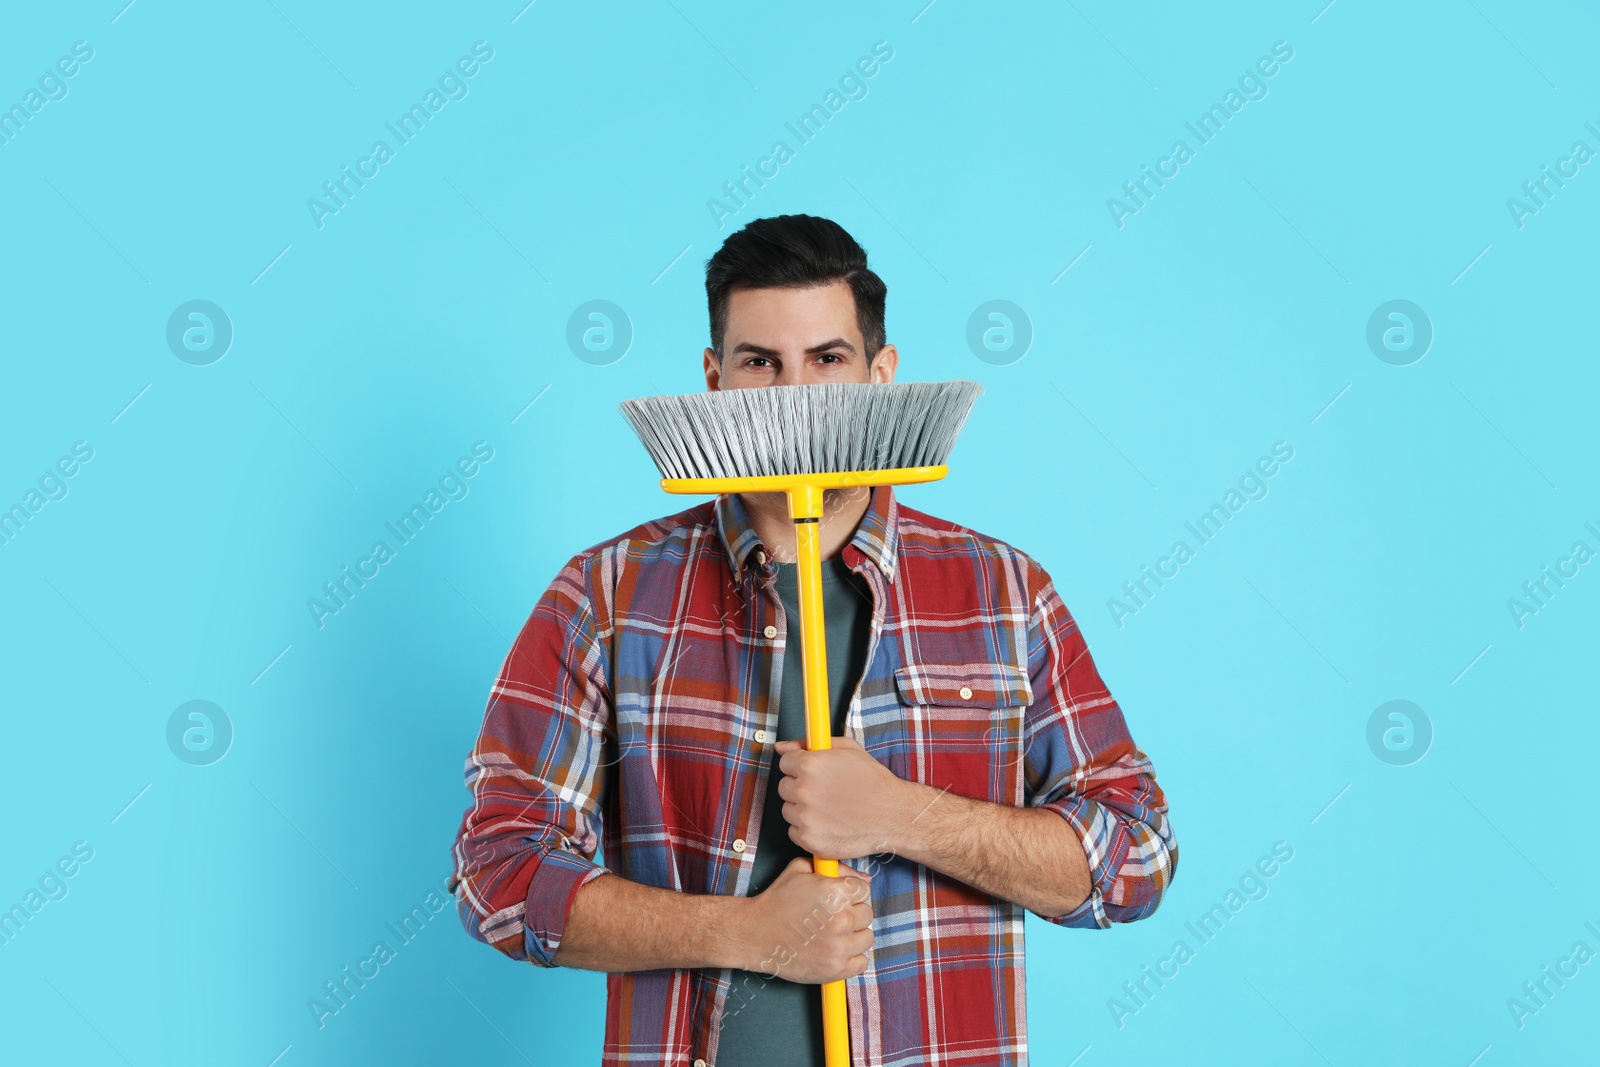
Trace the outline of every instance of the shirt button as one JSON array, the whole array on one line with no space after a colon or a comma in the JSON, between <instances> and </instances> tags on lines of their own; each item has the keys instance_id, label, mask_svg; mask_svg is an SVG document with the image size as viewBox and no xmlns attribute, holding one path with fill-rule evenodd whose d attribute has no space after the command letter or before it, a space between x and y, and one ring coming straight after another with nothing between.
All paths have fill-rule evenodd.
<instances>
[{"instance_id":1,"label":"shirt button","mask_svg":"<svg viewBox=\"0 0 1600 1067\"><path fill-rule=\"evenodd\" d=\"M965 700L970 700L973 696L973 690L969 687L964 686L959 691L960 697Z\"/></svg>"},{"instance_id":2,"label":"shirt button","mask_svg":"<svg viewBox=\"0 0 1600 1067\"><path fill-rule=\"evenodd\" d=\"M767 555L764 551L758 550L756 556L759 564L765 565L767 561ZM699 1067L703 1067L703 1061L700 1060Z\"/></svg>"},{"instance_id":3,"label":"shirt button","mask_svg":"<svg viewBox=\"0 0 1600 1067\"><path fill-rule=\"evenodd\" d=\"M693 1067L707 1067L706 1062L703 1058L697 1058L694 1062Z\"/></svg>"},{"instance_id":4,"label":"shirt button","mask_svg":"<svg viewBox=\"0 0 1600 1067\"><path fill-rule=\"evenodd\" d=\"M757 743L765 743L767 739L767 733L763 730L755 730L754 738Z\"/></svg>"},{"instance_id":5,"label":"shirt button","mask_svg":"<svg viewBox=\"0 0 1600 1067\"><path fill-rule=\"evenodd\" d=\"M764 628L763 633L767 639L774 639L777 635L777 630L775 626L769 625Z\"/></svg>"},{"instance_id":6,"label":"shirt button","mask_svg":"<svg viewBox=\"0 0 1600 1067\"><path fill-rule=\"evenodd\" d=\"M744 839L736 839L732 844L733 849L735 852L742 853L746 847Z\"/></svg>"}]
</instances>

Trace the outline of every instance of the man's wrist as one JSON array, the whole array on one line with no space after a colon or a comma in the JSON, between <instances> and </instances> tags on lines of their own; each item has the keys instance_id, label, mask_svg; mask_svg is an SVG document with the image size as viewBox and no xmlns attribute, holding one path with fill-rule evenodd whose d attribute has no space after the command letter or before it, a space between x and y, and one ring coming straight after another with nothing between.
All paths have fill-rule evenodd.
<instances>
[{"instance_id":1,"label":"man's wrist","mask_svg":"<svg viewBox=\"0 0 1600 1067\"><path fill-rule=\"evenodd\" d=\"M930 833L936 829L939 815L934 810L945 791L917 782L902 779L896 801L891 805L893 813L888 821L891 836L882 850L915 863L926 863Z\"/></svg>"},{"instance_id":2,"label":"man's wrist","mask_svg":"<svg viewBox=\"0 0 1600 1067\"><path fill-rule=\"evenodd\" d=\"M706 952L713 967L720 968L752 969L753 916L757 898L715 894L699 896L702 912L697 921L704 932Z\"/></svg>"}]
</instances>

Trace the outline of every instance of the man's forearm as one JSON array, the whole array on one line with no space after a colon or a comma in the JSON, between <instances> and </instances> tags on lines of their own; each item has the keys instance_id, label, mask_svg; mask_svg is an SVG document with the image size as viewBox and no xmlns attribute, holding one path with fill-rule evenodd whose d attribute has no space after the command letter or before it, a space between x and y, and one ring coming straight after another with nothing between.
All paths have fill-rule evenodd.
<instances>
[{"instance_id":1,"label":"man's forearm","mask_svg":"<svg viewBox=\"0 0 1600 1067\"><path fill-rule=\"evenodd\" d=\"M661 968L752 967L738 929L748 898L686 893L640 884L609 871L582 886L573 898L560 945L553 959L560 966L617 973Z\"/></svg>"},{"instance_id":2,"label":"man's forearm","mask_svg":"<svg viewBox=\"0 0 1600 1067\"><path fill-rule=\"evenodd\" d=\"M1042 916L1055 917L1073 910L1090 895L1091 875L1085 850L1073 827L1055 811L980 801L909 780L889 848L897 855L929 867L983 891L1026 907Z\"/></svg>"}]
</instances>

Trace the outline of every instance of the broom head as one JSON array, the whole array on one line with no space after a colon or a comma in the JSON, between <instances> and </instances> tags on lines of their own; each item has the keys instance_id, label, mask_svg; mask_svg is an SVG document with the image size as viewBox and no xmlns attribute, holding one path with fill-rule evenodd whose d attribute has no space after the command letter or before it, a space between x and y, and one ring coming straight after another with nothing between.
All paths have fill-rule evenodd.
<instances>
[{"instance_id":1,"label":"broom head","mask_svg":"<svg viewBox=\"0 0 1600 1067\"><path fill-rule=\"evenodd\" d=\"M955 380L923 383L827 383L744 388L632 399L619 406L665 479L718 479L849 473L943 465L982 387L974 381Z\"/></svg>"}]
</instances>

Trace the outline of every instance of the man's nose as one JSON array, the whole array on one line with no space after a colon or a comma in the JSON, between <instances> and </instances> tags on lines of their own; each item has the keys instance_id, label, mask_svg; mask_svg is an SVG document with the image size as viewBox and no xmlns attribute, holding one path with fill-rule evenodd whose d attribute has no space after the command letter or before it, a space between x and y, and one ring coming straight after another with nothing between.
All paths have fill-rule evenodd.
<instances>
[{"instance_id":1,"label":"man's nose","mask_svg":"<svg viewBox=\"0 0 1600 1067\"><path fill-rule=\"evenodd\" d=\"M805 384L804 371L805 364L803 359L799 360L785 359L780 365L779 371L772 383L778 385L790 385Z\"/></svg>"}]
</instances>

